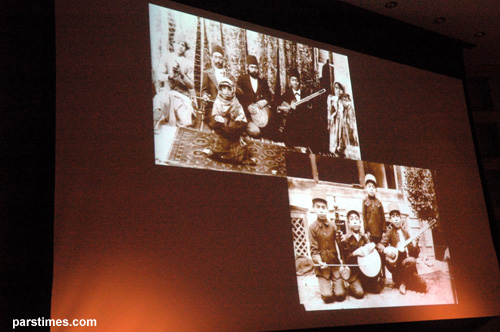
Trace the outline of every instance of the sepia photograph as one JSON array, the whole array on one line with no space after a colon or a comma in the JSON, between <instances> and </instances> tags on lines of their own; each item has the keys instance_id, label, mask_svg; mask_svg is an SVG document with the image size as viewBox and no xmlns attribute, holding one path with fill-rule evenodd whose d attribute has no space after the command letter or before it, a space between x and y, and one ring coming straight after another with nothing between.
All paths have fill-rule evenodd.
<instances>
[{"instance_id":1,"label":"sepia photograph","mask_svg":"<svg viewBox=\"0 0 500 332\"><path fill-rule=\"evenodd\" d=\"M447 223L440 219L436 198L432 171L426 169L325 157L311 154L307 158L295 153L287 156L290 172L288 180L290 211L299 298L306 311L450 304L458 304L450 264L450 254L445 235Z\"/></svg>"},{"instance_id":2,"label":"sepia photograph","mask_svg":"<svg viewBox=\"0 0 500 332\"><path fill-rule=\"evenodd\" d=\"M149 5L152 75L152 97L156 164L285 177L287 173L285 156L287 152L318 153L344 159L361 160L361 153L357 129L354 100L347 56L294 41L279 38L155 5Z\"/></svg>"}]
</instances>

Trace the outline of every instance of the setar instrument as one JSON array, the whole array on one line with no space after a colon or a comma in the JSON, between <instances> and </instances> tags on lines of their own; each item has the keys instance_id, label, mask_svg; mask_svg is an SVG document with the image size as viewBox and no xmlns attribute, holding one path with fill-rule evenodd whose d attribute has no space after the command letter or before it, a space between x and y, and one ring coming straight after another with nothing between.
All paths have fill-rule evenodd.
<instances>
[{"instance_id":1,"label":"setar instrument","mask_svg":"<svg viewBox=\"0 0 500 332\"><path fill-rule=\"evenodd\" d=\"M412 236L410 236L407 240L401 241L398 243L397 247L388 246L386 249L386 260L387 264L394 268L398 262L404 260L408 254L406 247L414 240L423 234L426 230L435 226L438 220L434 220L421 229L416 233Z\"/></svg>"},{"instance_id":2,"label":"setar instrument","mask_svg":"<svg viewBox=\"0 0 500 332\"><path fill-rule=\"evenodd\" d=\"M281 105L277 107L277 112L279 113L283 113L283 117L282 122L279 129L280 132L283 132L286 125L286 116L289 114L290 110L295 108L302 104L306 103L315 98L325 93L327 89L322 89L304 98L299 101L291 101L291 103L290 104L284 101L283 101Z\"/></svg>"}]
</instances>

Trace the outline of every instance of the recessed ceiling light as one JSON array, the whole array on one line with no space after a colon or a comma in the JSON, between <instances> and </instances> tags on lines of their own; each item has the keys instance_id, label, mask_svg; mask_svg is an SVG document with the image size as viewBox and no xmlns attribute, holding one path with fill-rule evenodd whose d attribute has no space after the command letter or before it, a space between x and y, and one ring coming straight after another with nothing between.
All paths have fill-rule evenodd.
<instances>
[{"instance_id":1,"label":"recessed ceiling light","mask_svg":"<svg viewBox=\"0 0 500 332\"><path fill-rule=\"evenodd\" d=\"M392 2L387 2L385 5L385 7L391 9L397 6L398 4L398 2L394 1L390 1Z\"/></svg>"},{"instance_id":2,"label":"recessed ceiling light","mask_svg":"<svg viewBox=\"0 0 500 332\"><path fill-rule=\"evenodd\" d=\"M441 24L445 22L446 20L446 18L444 17L439 17L440 18L436 18L434 21L435 24Z\"/></svg>"},{"instance_id":3,"label":"recessed ceiling light","mask_svg":"<svg viewBox=\"0 0 500 332\"><path fill-rule=\"evenodd\" d=\"M474 34L474 36L478 38L480 38L484 36L485 34L485 32L483 31L481 31Z\"/></svg>"}]
</instances>

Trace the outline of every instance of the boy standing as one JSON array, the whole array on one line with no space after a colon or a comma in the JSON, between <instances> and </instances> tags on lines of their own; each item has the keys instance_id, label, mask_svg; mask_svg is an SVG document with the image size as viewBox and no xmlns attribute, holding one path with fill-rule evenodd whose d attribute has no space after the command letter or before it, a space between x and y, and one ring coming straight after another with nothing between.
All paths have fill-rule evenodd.
<instances>
[{"instance_id":1,"label":"boy standing","mask_svg":"<svg viewBox=\"0 0 500 332\"><path fill-rule=\"evenodd\" d=\"M382 203L378 199L376 196L377 188L377 184L375 176L371 174L367 174L365 177L365 190L368 196L363 201L362 208L362 212L365 232L369 239L376 244L380 242L382 238L382 234L386 231L386 224L385 215Z\"/></svg>"},{"instance_id":2,"label":"boy standing","mask_svg":"<svg viewBox=\"0 0 500 332\"><path fill-rule=\"evenodd\" d=\"M312 259L317 266L315 269L315 273L318 280L319 288L322 300L326 303L331 303L335 301L342 301L346 298L347 293L340 275L339 266L329 266L326 264L340 264L338 246L336 243L336 227L334 222L327 219L327 214L328 210L327 205L326 195L323 191L317 190L312 190L312 197L313 211L316 215L316 220L311 224L309 233Z\"/></svg>"},{"instance_id":3,"label":"boy standing","mask_svg":"<svg viewBox=\"0 0 500 332\"><path fill-rule=\"evenodd\" d=\"M416 262L420 249L415 241L408 244L405 249L401 246L398 251L398 244L403 242L410 237L407 231L403 229L399 207L396 203L392 203L388 206L390 219L393 226L384 236L382 240L377 246L377 250L387 256L386 260L395 260L394 264L387 263L386 265L392 274L393 279L395 286L399 288L400 293L404 295L407 288L423 293L428 289L425 281L418 273L416 267Z\"/></svg>"}]
</instances>

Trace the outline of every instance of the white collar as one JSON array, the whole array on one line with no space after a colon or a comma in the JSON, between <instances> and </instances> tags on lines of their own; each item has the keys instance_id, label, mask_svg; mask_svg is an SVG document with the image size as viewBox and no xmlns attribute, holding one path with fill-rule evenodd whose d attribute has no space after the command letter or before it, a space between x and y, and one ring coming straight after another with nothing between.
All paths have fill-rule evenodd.
<instances>
[{"instance_id":1,"label":"white collar","mask_svg":"<svg viewBox=\"0 0 500 332\"><path fill-rule=\"evenodd\" d=\"M252 88L255 94L257 91L258 85L258 81L257 79L250 76L250 80Z\"/></svg>"}]
</instances>

